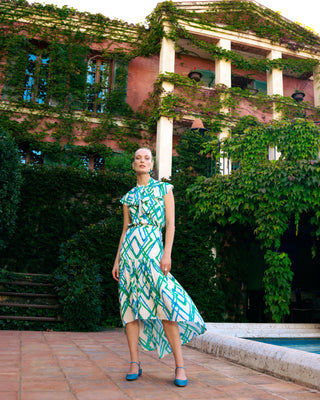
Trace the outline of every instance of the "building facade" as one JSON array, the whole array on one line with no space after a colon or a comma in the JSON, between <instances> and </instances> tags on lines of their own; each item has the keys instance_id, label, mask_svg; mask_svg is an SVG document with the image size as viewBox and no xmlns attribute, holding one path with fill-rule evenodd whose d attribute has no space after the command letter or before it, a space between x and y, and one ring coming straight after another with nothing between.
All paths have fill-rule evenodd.
<instances>
[{"instance_id":1,"label":"building facade","mask_svg":"<svg viewBox=\"0 0 320 400\"><path fill-rule=\"evenodd\" d=\"M301 116L317 122L320 102L319 68L320 52L320 37L309 29L292 22L253 0L245 1L229 1L161 2L148 19L146 25L132 25L97 14L80 13L72 9L9 1L1 1L1 100L0 105L1 125L16 137L25 162L65 163L72 152L86 162L90 170L104 168L105 161L112 151L132 150L139 145L148 145L155 149L158 178L169 178L172 170L172 158L181 133L190 128L195 120L201 120L206 129L221 140L230 135L232 128L243 115L251 115L266 123L284 117ZM270 148L269 159L278 157L277 149ZM222 174L229 171L228 160L221 168ZM296 101L291 97L299 92L302 97Z\"/></svg>"}]
</instances>

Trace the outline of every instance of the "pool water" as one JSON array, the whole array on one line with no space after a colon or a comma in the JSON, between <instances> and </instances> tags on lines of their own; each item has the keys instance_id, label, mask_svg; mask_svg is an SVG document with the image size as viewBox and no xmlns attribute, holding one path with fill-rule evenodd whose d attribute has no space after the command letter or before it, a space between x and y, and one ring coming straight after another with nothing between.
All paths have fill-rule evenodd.
<instances>
[{"instance_id":1,"label":"pool water","mask_svg":"<svg viewBox=\"0 0 320 400\"><path fill-rule=\"evenodd\" d=\"M244 338L246 339L260 342L289 348L317 354L320 354L320 338Z\"/></svg>"}]
</instances>

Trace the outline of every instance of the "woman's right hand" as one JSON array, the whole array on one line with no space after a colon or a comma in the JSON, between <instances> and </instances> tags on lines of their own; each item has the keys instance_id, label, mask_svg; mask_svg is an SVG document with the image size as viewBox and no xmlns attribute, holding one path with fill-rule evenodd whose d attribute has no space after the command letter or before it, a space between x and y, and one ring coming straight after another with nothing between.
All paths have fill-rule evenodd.
<instances>
[{"instance_id":1,"label":"woman's right hand","mask_svg":"<svg viewBox=\"0 0 320 400\"><path fill-rule=\"evenodd\" d=\"M119 281L119 263L115 262L113 267L112 272L113 279L115 279L118 283Z\"/></svg>"}]
</instances>

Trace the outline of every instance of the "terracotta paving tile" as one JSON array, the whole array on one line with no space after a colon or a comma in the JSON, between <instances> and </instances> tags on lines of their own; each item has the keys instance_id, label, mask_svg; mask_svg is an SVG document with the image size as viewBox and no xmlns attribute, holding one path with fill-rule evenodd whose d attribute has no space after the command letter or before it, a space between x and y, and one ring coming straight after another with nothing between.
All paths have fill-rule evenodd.
<instances>
[{"instance_id":1,"label":"terracotta paving tile","mask_svg":"<svg viewBox=\"0 0 320 400\"><path fill-rule=\"evenodd\" d=\"M105 390L96 390L94 389L89 391L83 392L77 395L77 399L80 400L129 400L130 398L120 391L113 392L108 390L104 391Z\"/></svg>"},{"instance_id":2,"label":"terracotta paving tile","mask_svg":"<svg viewBox=\"0 0 320 400\"><path fill-rule=\"evenodd\" d=\"M310 390L308 391L300 391L293 393L286 393L286 399L289 400L319 400L320 398L320 394L318 391L314 391Z\"/></svg>"},{"instance_id":3,"label":"terracotta paving tile","mask_svg":"<svg viewBox=\"0 0 320 400\"><path fill-rule=\"evenodd\" d=\"M55 379L49 378L41 379L36 377L31 379L26 379L22 378L22 382L21 387L22 392L27 391L53 391L57 392L64 391L68 391L69 387L65 379Z\"/></svg>"},{"instance_id":4,"label":"terracotta paving tile","mask_svg":"<svg viewBox=\"0 0 320 400\"><path fill-rule=\"evenodd\" d=\"M8 373L0 373L0 382L12 382L19 381L19 369L18 369L13 372L9 371Z\"/></svg>"},{"instance_id":5,"label":"terracotta paving tile","mask_svg":"<svg viewBox=\"0 0 320 400\"><path fill-rule=\"evenodd\" d=\"M107 377L106 376L104 380L85 380L79 381L81 380L75 381L73 380L69 381L70 386L75 393L79 393L85 391L92 390L93 388L96 390L109 390L111 391L118 390L118 385L112 381L112 380Z\"/></svg>"},{"instance_id":6,"label":"terracotta paving tile","mask_svg":"<svg viewBox=\"0 0 320 400\"><path fill-rule=\"evenodd\" d=\"M145 391L145 390L134 389L123 391L129 396L126 398L137 400L145 400L149 399L156 400L181 400L182 397L178 394L170 390L165 390L157 388L152 389L154 390Z\"/></svg>"},{"instance_id":7,"label":"terracotta paving tile","mask_svg":"<svg viewBox=\"0 0 320 400\"><path fill-rule=\"evenodd\" d=\"M265 389L271 392L281 394L293 392L296 393L297 391L298 393L301 388L301 386L297 384L289 382L286 382L279 379L274 378L274 381L267 384L263 384L258 386L262 389Z\"/></svg>"},{"instance_id":8,"label":"terracotta paving tile","mask_svg":"<svg viewBox=\"0 0 320 400\"><path fill-rule=\"evenodd\" d=\"M0 331L0 400L164 400L214 400L320 400L320 393L298 384L273 377L187 347L184 348L185 364L189 381L188 387L179 388L174 385L174 357L170 355L160 360L156 352L140 352L143 374L137 381L128 382L125 378L129 365L126 338L121 328L99 332L16 332Z\"/></svg>"},{"instance_id":9,"label":"terracotta paving tile","mask_svg":"<svg viewBox=\"0 0 320 400\"><path fill-rule=\"evenodd\" d=\"M14 392L4 392L0 391L0 399L3 400L19 400L19 395L18 391Z\"/></svg>"},{"instance_id":10,"label":"terracotta paving tile","mask_svg":"<svg viewBox=\"0 0 320 400\"><path fill-rule=\"evenodd\" d=\"M68 392L48 392L44 391L40 392L41 391L37 392L29 391L31 392L22 392L21 396L21 400L78 400L72 393ZM96 400L93 397L92 400Z\"/></svg>"},{"instance_id":11,"label":"terracotta paving tile","mask_svg":"<svg viewBox=\"0 0 320 400\"><path fill-rule=\"evenodd\" d=\"M19 380L15 380L17 381L0 381L0 393L3 392L14 392L19 390ZM0 398L2 400L1 397Z\"/></svg>"}]
</instances>

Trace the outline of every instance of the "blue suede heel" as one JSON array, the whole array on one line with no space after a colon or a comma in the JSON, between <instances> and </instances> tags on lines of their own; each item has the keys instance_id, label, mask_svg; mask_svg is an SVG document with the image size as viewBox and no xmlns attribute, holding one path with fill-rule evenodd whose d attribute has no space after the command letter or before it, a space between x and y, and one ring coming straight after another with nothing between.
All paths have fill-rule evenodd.
<instances>
[{"instance_id":1,"label":"blue suede heel","mask_svg":"<svg viewBox=\"0 0 320 400\"><path fill-rule=\"evenodd\" d=\"M132 364L137 364L139 367L139 372L135 374L127 374L126 376L126 380L130 381L137 380L140 375L141 377L142 373L142 369L140 367L140 363L134 362L129 363Z\"/></svg>"},{"instance_id":2,"label":"blue suede heel","mask_svg":"<svg viewBox=\"0 0 320 400\"><path fill-rule=\"evenodd\" d=\"M185 380L179 379L175 379L174 382L175 385L179 387L183 387L187 385L188 384L188 380L186 378ZM184 369L184 367L176 367L175 372L175 374L178 368Z\"/></svg>"}]
</instances>

